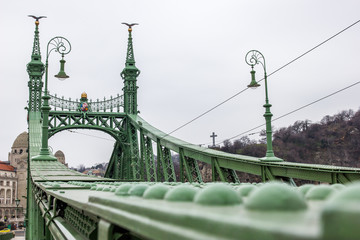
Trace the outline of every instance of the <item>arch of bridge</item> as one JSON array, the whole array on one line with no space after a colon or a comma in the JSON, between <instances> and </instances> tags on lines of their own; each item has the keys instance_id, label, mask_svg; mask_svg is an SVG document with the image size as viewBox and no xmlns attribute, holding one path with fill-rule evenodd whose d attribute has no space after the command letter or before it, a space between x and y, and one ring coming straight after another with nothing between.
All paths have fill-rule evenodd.
<instances>
[{"instance_id":1,"label":"arch of bridge","mask_svg":"<svg viewBox=\"0 0 360 240\"><path fill-rule=\"evenodd\" d=\"M127 138L125 134L123 132L114 130L111 130L105 127L93 126L85 126L79 125L73 126L69 125L71 126L67 126L59 128L50 128L49 131L49 138L50 138L56 134L66 130L78 129L82 129L95 130L103 132L109 135L119 142L122 143L124 143L125 142Z\"/></svg>"},{"instance_id":2,"label":"arch of bridge","mask_svg":"<svg viewBox=\"0 0 360 240\"><path fill-rule=\"evenodd\" d=\"M100 112L90 112L85 114L81 112L67 111L51 111L49 115L49 129L48 134L49 138L60 132L65 130L80 129L85 129L101 131L109 135L119 142L121 143L126 142L128 138L126 134L124 123L126 117L126 113Z\"/></svg>"}]
</instances>

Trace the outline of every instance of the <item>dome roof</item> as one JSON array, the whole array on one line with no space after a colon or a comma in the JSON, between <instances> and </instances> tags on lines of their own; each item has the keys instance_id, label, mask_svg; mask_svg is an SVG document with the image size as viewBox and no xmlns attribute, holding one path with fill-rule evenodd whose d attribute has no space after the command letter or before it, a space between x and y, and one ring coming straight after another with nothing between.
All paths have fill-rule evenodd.
<instances>
[{"instance_id":1,"label":"dome roof","mask_svg":"<svg viewBox=\"0 0 360 240\"><path fill-rule=\"evenodd\" d=\"M12 148L28 148L28 133L26 132L24 132L19 135L18 136L15 140L12 146Z\"/></svg>"},{"instance_id":2,"label":"dome roof","mask_svg":"<svg viewBox=\"0 0 360 240\"><path fill-rule=\"evenodd\" d=\"M59 150L55 153L55 157L65 157L63 152L60 150Z\"/></svg>"}]
</instances>

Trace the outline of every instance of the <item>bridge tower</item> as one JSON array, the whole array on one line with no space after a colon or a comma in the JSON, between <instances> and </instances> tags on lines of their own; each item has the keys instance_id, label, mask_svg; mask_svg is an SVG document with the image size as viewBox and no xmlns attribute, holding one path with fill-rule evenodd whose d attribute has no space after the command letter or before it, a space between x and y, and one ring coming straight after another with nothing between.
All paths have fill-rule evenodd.
<instances>
[{"instance_id":1,"label":"bridge tower","mask_svg":"<svg viewBox=\"0 0 360 240\"><path fill-rule=\"evenodd\" d=\"M27 71L29 75L29 80L28 84L29 90L29 99L28 112L40 112L41 105L42 85L43 87L42 78L45 68L44 64L41 61L40 47L39 36L39 22L37 19L35 22L35 32L33 44L33 48L32 52L31 59L27 66Z\"/></svg>"},{"instance_id":2,"label":"bridge tower","mask_svg":"<svg viewBox=\"0 0 360 240\"><path fill-rule=\"evenodd\" d=\"M29 126L31 121L37 119L41 119L42 94L42 90L43 84L42 79L45 69L45 65L41 61L40 45L39 36L39 19L36 19L35 24L35 28L33 44L33 48L31 57L31 61L27 65L27 71L29 75L28 87L29 87L28 115ZM27 227L26 234L26 239L32 239L32 234L35 236L42 236L36 239L45 240L44 234L48 235L50 231L45 231L44 225L45 221L41 219L41 215L40 208L36 205L33 196L32 198L33 187L30 180L31 179L30 174L30 155L38 149L33 149L28 147L29 151L28 157L27 174L28 181L27 182L27 196L26 215L25 222ZM29 128L29 135L32 130ZM31 141L29 136L29 142Z\"/></svg>"},{"instance_id":3,"label":"bridge tower","mask_svg":"<svg viewBox=\"0 0 360 240\"><path fill-rule=\"evenodd\" d=\"M123 78L124 82L123 92L124 96L124 112L127 114L137 114L137 88L138 90L137 82L137 78L140 74L140 70L135 66L135 61L132 38L132 26L137 24L124 24L128 26L128 34L129 32L126 58L125 67L121 73L121 77ZM137 131L136 127L131 124L130 121L126 121L125 126L126 127L127 143L128 147L125 149L122 161L121 161L124 168L127 173L128 174L123 174L123 178L139 180L143 178L141 169L142 165L140 161L139 152L139 148Z\"/></svg>"},{"instance_id":4,"label":"bridge tower","mask_svg":"<svg viewBox=\"0 0 360 240\"><path fill-rule=\"evenodd\" d=\"M143 171L144 164L139 154L139 146L137 129L130 121L127 116L124 121L123 127L126 138L121 141L117 140L109 164L109 166L105 174L105 177L128 180L144 180L144 169ZM125 67L120 74L124 82L123 93L124 104L123 106L125 115L137 115L138 111L137 110L137 78L141 71L135 66L135 62L132 38L132 26L138 24L131 24L123 23L128 26L128 34L129 32Z\"/></svg>"},{"instance_id":5,"label":"bridge tower","mask_svg":"<svg viewBox=\"0 0 360 240\"><path fill-rule=\"evenodd\" d=\"M137 90L138 88L136 84L138 75L140 74L140 70L135 66L135 61L133 49L132 36L132 25L134 24L125 24L129 27L128 30L129 33L128 42L126 60L125 67L121 73L121 77L123 78L124 82L123 92L124 94L124 112L128 114L137 114Z\"/></svg>"}]
</instances>

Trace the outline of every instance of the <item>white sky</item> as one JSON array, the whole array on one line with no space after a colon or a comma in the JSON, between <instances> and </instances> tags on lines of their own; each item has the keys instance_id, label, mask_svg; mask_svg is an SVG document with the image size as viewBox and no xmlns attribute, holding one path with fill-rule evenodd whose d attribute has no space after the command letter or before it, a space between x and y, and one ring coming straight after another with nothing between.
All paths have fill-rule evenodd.
<instances>
[{"instance_id":1,"label":"white sky","mask_svg":"<svg viewBox=\"0 0 360 240\"><path fill-rule=\"evenodd\" d=\"M127 28L120 22L137 22L133 32L136 65L141 71L138 81L138 108L141 112L140 116L154 126L165 132L170 132L246 87L250 80L250 68L244 61L245 54L252 49L260 50L266 58L267 72L270 73L359 19L360 1L349 1L310 0L278 1L259 0L255 1L222 0L214 1L205 0L193 1L186 0L146 1L48 1L34 1L18 0L0 2L0 83L0 101L2 112L0 120L0 160L5 161L15 138L27 128L25 107L28 96L26 64L30 61L34 32L34 20L26 15L44 15L49 18L40 20L40 36L42 56L45 62L46 43L53 37L59 35L70 40L73 50L66 58L66 73L71 77L63 83L52 77L48 78L50 93L75 99L85 90L92 99L114 96L122 91L123 84L120 74L124 66L127 43ZM360 80L359 54L360 50L360 23L279 72L268 78L270 103L274 105L271 110L275 118ZM214 131L218 136L217 141L224 140L264 123L264 88L263 84L256 91L247 91L172 135L191 143L207 145L211 143L210 134ZM113 145L111 137L100 132L76 130L81 133L99 136L108 140L63 131L49 140L54 151L63 150L69 165L75 167L81 164L88 166L109 160ZM286 127L298 120L320 121L323 116L335 114L342 110L359 110L359 85L273 123L274 128ZM53 52L50 56L49 76L55 75L59 69L59 55ZM261 79L263 73L261 66L256 66L257 78Z\"/></svg>"}]
</instances>

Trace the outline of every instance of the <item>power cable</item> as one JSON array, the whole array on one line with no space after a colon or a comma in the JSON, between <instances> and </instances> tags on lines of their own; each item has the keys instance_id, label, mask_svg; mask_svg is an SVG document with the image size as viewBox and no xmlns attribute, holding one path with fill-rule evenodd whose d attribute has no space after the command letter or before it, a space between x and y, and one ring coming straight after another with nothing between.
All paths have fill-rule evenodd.
<instances>
[{"instance_id":1,"label":"power cable","mask_svg":"<svg viewBox=\"0 0 360 240\"><path fill-rule=\"evenodd\" d=\"M106 138L93 135L84 133L82 133L72 130L66 130L72 133L74 133L78 134L92 137L105 140L113 142L115 142L115 140Z\"/></svg>"},{"instance_id":2,"label":"power cable","mask_svg":"<svg viewBox=\"0 0 360 240\"><path fill-rule=\"evenodd\" d=\"M342 33L360 22L360 20L358 20L342 30L338 32L319 44L302 54L274 71L267 75L268 77L276 73L291 64L314 50ZM168 133L164 136L161 138L163 138L181 129L200 118L217 108L222 105L239 95L248 89L249 88L246 88L233 95L222 102L218 104L201 114L189 121L179 127ZM264 80L264 78L263 77L262 79L257 82L260 82Z\"/></svg>"},{"instance_id":3,"label":"power cable","mask_svg":"<svg viewBox=\"0 0 360 240\"><path fill-rule=\"evenodd\" d=\"M350 88L360 83L360 81L358 81L354 83L341 89L334 92L316 100L300 107L287 113L282 115L278 117L273 119L271 122L273 122L287 116L305 108L309 106L319 102L325 99ZM267 124L262 124L260 125L255 127L251 129L241 133L237 135L222 141L216 143L216 144L220 144L227 140L231 140L247 133L255 130L266 125Z\"/></svg>"}]
</instances>

